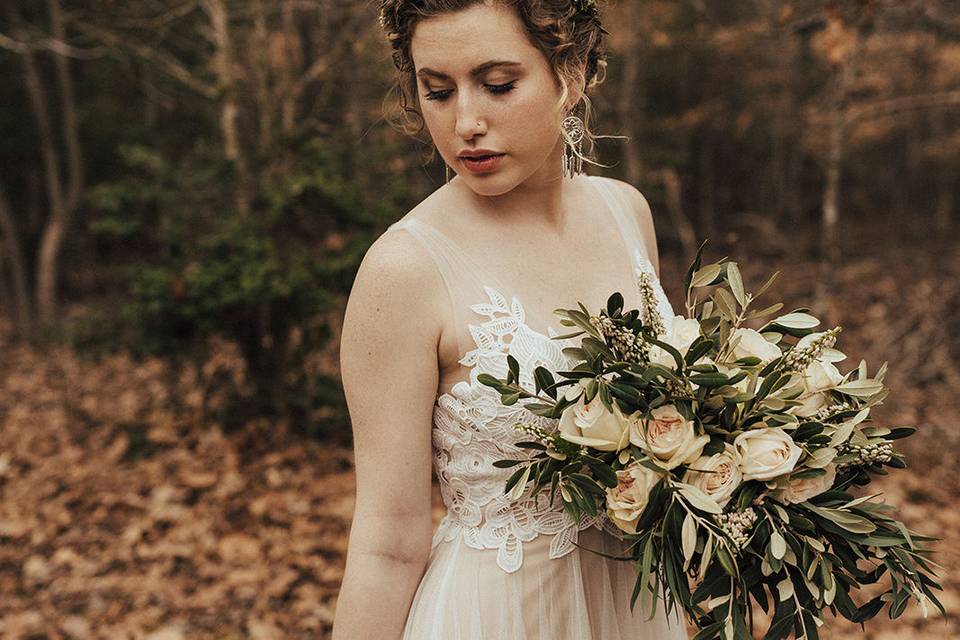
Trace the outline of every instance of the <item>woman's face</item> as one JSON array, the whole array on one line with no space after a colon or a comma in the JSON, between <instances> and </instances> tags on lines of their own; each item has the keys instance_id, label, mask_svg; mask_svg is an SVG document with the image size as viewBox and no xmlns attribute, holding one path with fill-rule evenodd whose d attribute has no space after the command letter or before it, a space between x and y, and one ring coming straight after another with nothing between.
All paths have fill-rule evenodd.
<instances>
[{"instance_id":1,"label":"woman's face","mask_svg":"<svg viewBox=\"0 0 960 640\"><path fill-rule=\"evenodd\" d=\"M559 126L561 117L555 106L562 92L545 56L528 40L522 22L512 9L499 4L475 4L465 9L422 20L416 27L411 42L411 52L417 76L420 109L431 137L444 161L476 192L482 195L502 195L534 175L546 179L560 178L559 154L562 150ZM479 150L500 154L498 158L487 162L465 160L460 154Z\"/></svg>"}]
</instances>

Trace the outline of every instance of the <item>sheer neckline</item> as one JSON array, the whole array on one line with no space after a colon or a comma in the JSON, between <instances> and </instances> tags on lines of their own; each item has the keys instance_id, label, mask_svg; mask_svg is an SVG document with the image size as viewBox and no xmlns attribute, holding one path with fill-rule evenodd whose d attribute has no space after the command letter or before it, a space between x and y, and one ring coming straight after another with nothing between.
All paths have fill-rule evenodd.
<instances>
[{"instance_id":1,"label":"sheer neckline","mask_svg":"<svg viewBox=\"0 0 960 640\"><path fill-rule=\"evenodd\" d=\"M517 322L517 331L521 329L537 339L565 346L571 346L570 340L552 340L553 336L571 332L572 328L563 327L563 332L553 326L559 322L559 318L551 313L544 316L555 318L553 322L548 322L543 330L534 329L526 320L527 314L521 297L516 295L516 287L508 286L502 279L482 268L470 254L460 249L459 243L455 242L445 233L432 224L416 218L408 218L409 221L427 228L457 250L458 256L468 267L485 289L491 289L508 301L519 306L524 316L524 321ZM619 202L609 194L609 190L599 182L603 178L587 175L588 182L598 196L602 207L617 229L622 249L627 256L630 275L629 289L625 291L618 287L609 291L620 290L626 300L627 308L635 308L639 302L639 294L635 292L635 280L639 269L644 262L650 266L649 271L654 279L658 279L651 263L639 246L631 247L621 214L613 208ZM465 371L454 382L438 383L438 399L444 395L448 395L458 384L470 384L470 373L473 367L464 367ZM458 354L458 363L473 349L469 347ZM570 306L576 306L574 301Z\"/></svg>"},{"instance_id":2,"label":"sheer neckline","mask_svg":"<svg viewBox=\"0 0 960 640\"><path fill-rule=\"evenodd\" d=\"M546 333L536 330L524 321L518 321L514 334L522 330L530 336L548 343L557 344L561 349L570 346L575 346L575 338L553 339L558 336L575 331L573 327L563 327L564 331L556 330L552 323L547 325ZM652 263L640 252L636 250L635 257L631 259L631 266L634 276L643 268L644 263L647 267L646 272L651 276L654 286L662 290L662 284L656 273ZM444 396L452 396L452 390L461 385L469 386L472 382L472 371L476 366L463 365L467 372L466 378L446 383L438 383L437 402ZM479 345L475 345L459 354L458 362L462 363L463 359L472 352L478 349ZM524 311L523 302L515 295L510 295L511 307L518 306ZM485 289L491 290L505 298L501 291L485 284ZM635 305L626 309L639 308Z\"/></svg>"},{"instance_id":3,"label":"sheer neckline","mask_svg":"<svg viewBox=\"0 0 960 640\"><path fill-rule=\"evenodd\" d=\"M456 252L458 260L463 262L478 284L492 287L508 298L516 297L517 287L508 283L501 277L482 266L469 252L463 251L460 244L435 225L415 217L405 218L404 223L412 223L425 228L440 238ZM635 254L641 248L637 247L631 248L621 215L614 208L615 201L607 188L600 184L602 177L584 174L606 211L606 215L617 229L620 240L622 255L626 255L632 278L638 265ZM550 325L546 326L542 331L529 329L544 336ZM644 250L640 253L643 259L649 262ZM541 317L556 317L551 313Z\"/></svg>"}]
</instances>

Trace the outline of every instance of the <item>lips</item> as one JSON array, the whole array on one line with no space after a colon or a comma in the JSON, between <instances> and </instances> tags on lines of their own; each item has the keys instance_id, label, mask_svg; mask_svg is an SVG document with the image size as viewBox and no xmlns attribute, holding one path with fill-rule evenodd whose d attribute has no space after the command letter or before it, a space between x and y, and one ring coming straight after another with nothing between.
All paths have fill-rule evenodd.
<instances>
[{"instance_id":1,"label":"lips","mask_svg":"<svg viewBox=\"0 0 960 640\"><path fill-rule=\"evenodd\" d=\"M475 173L489 172L495 169L499 164L502 158L506 154L498 153L490 153L481 155L471 156L461 155L460 160L467 169Z\"/></svg>"},{"instance_id":2,"label":"lips","mask_svg":"<svg viewBox=\"0 0 960 640\"><path fill-rule=\"evenodd\" d=\"M463 149L457 156L461 158L477 158L485 156L503 155L503 154L492 149L482 148L475 148L471 149Z\"/></svg>"}]
</instances>

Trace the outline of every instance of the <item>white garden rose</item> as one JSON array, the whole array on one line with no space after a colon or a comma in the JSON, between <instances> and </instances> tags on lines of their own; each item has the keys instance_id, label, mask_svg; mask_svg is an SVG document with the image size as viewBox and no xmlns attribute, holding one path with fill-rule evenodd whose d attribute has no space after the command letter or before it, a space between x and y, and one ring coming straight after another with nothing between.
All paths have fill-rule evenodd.
<instances>
[{"instance_id":1,"label":"white garden rose","mask_svg":"<svg viewBox=\"0 0 960 640\"><path fill-rule=\"evenodd\" d=\"M802 404L792 407L789 412L801 417L808 417L813 415L828 404L828 396L824 391L841 383L843 376L833 363L816 359L807 366L803 373L804 393L796 399Z\"/></svg>"},{"instance_id":2,"label":"white garden rose","mask_svg":"<svg viewBox=\"0 0 960 640\"><path fill-rule=\"evenodd\" d=\"M739 336L739 341L734 348L733 353L735 359L753 356L758 358L763 362L767 362L782 355L781 350L779 346L766 340L763 335L755 330L743 327L739 327L733 331L730 337L731 340Z\"/></svg>"},{"instance_id":3,"label":"white garden rose","mask_svg":"<svg viewBox=\"0 0 960 640\"><path fill-rule=\"evenodd\" d=\"M604 406L598 393L588 404L584 400L584 394L580 395L577 403L564 410L559 421L559 432L565 440L602 451L618 451L626 447L629 440L630 422L614 401L612 413Z\"/></svg>"},{"instance_id":4,"label":"white garden rose","mask_svg":"<svg viewBox=\"0 0 960 640\"><path fill-rule=\"evenodd\" d=\"M826 396L822 393L805 394L795 400L802 403L791 407L786 411L799 417L809 417L814 415L821 409L827 405L828 401Z\"/></svg>"},{"instance_id":5,"label":"white garden rose","mask_svg":"<svg viewBox=\"0 0 960 640\"><path fill-rule=\"evenodd\" d=\"M811 362L806 368L803 375L804 379L804 384L807 392L814 392L823 391L839 384L843 380L843 376L833 363L822 361L818 359Z\"/></svg>"},{"instance_id":6,"label":"white garden rose","mask_svg":"<svg viewBox=\"0 0 960 640\"><path fill-rule=\"evenodd\" d=\"M787 486L774 492L773 497L787 504L796 504L807 500L832 488L836 475L836 464L830 463L823 469L827 472L822 475L807 478L791 479Z\"/></svg>"},{"instance_id":7,"label":"white garden rose","mask_svg":"<svg viewBox=\"0 0 960 640\"><path fill-rule=\"evenodd\" d=\"M740 469L741 458L735 447L726 442L724 451L719 452L710 456L701 456L690 465L683 478L683 482L695 486L712 498L722 507L729 501L733 493L742 482L742 473Z\"/></svg>"},{"instance_id":8,"label":"white garden rose","mask_svg":"<svg viewBox=\"0 0 960 640\"><path fill-rule=\"evenodd\" d=\"M630 425L629 438L632 443L650 455L657 464L665 469L669 470L692 461L699 457L705 444L710 441L707 434L696 436L693 422L679 413L672 403L653 408L650 419L644 419L641 412L633 413Z\"/></svg>"},{"instance_id":9,"label":"white garden rose","mask_svg":"<svg viewBox=\"0 0 960 640\"><path fill-rule=\"evenodd\" d=\"M796 445L791 436L780 427L767 427L753 429L740 434L734 440L733 444L742 458L740 466L744 480L767 480L792 472L802 453L802 449Z\"/></svg>"},{"instance_id":10,"label":"white garden rose","mask_svg":"<svg viewBox=\"0 0 960 640\"><path fill-rule=\"evenodd\" d=\"M618 483L616 487L606 488L606 512L611 521L619 528L628 533L635 533L637 522L649 501L650 493L662 475L635 461L623 469L616 471Z\"/></svg>"},{"instance_id":11,"label":"white garden rose","mask_svg":"<svg viewBox=\"0 0 960 640\"><path fill-rule=\"evenodd\" d=\"M700 334L700 325L698 320L694 318L686 318L681 315L675 315L669 324L666 333L658 336L658 340L665 342L678 350L684 356L690 346ZM653 345L649 353L649 362L667 367L676 367L676 362L671 354L659 346Z\"/></svg>"}]
</instances>

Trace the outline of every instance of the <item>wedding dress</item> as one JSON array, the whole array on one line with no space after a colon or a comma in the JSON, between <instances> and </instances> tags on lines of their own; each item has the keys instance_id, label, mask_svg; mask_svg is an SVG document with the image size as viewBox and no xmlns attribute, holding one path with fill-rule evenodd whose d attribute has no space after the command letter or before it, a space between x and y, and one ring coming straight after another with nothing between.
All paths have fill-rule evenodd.
<instances>
[{"instance_id":1,"label":"wedding dress","mask_svg":"<svg viewBox=\"0 0 960 640\"><path fill-rule=\"evenodd\" d=\"M676 610L668 618L661 600L654 618L648 621L638 601L632 613L629 604L637 573L629 562L607 558L574 545L621 556L627 554L627 542L601 509L596 518L586 514L577 523L563 510L559 494L551 507L547 489L531 498L530 483L519 499L512 502L503 492L505 481L516 469L493 467L496 459L526 457L530 452L514 444L531 438L511 426L520 420L554 430L558 421L537 416L523 408L523 399L512 406L501 405L498 392L478 382L477 375L487 372L503 380L507 374L506 354L512 354L521 366L520 384L533 392L533 368L541 365L553 372L572 369L573 361L561 350L578 342L576 338L554 340L550 338L572 330L564 326L560 333L549 323L546 333L536 330L520 299L478 259L460 247L467 245L414 216L394 223L386 232L406 231L417 238L441 271L453 308L453 316L464 334L458 337L462 380L441 382L434 408L432 434L433 466L447 511L433 536L429 561L413 599L402 638L411 640L687 640L686 626ZM635 277L642 269L653 276L659 312L668 324L674 313L646 254L635 215L610 179L583 175L599 195L596 205L617 227ZM629 304L632 299L639 301L635 278L620 289ZM554 304L576 309L576 301Z\"/></svg>"}]
</instances>

